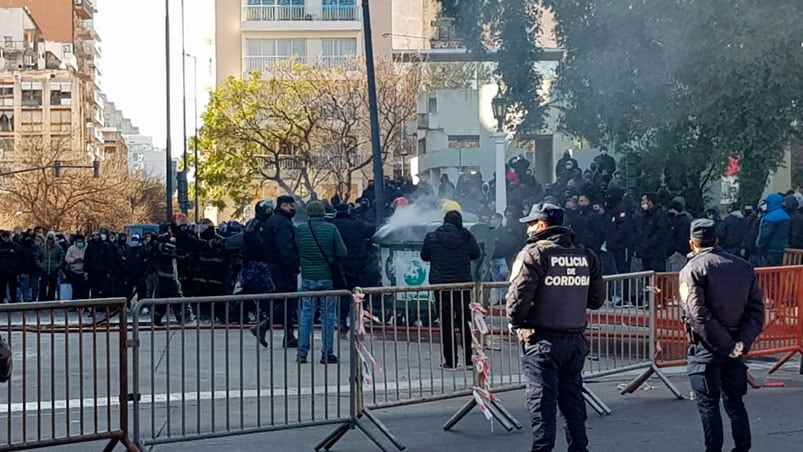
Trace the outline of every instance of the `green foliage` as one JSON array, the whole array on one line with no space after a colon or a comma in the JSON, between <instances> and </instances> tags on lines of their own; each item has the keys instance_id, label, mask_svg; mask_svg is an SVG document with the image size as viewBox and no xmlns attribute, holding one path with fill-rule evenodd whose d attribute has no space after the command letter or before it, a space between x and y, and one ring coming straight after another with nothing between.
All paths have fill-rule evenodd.
<instances>
[{"instance_id":1,"label":"green foliage","mask_svg":"<svg viewBox=\"0 0 803 452\"><path fill-rule=\"evenodd\" d=\"M551 103L562 112L560 128L595 145L605 145L621 153L634 152L642 155L642 171L658 173L642 179L652 186L658 180L662 189L676 192L694 190L689 196L702 201L706 184L717 181L731 155L741 160L740 201L753 202L762 194L768 176L782 161L784 148L801 139L803 88L803 26L803 2L792 0L532 0L462 2L457 0L442 0L444 14L456 17L456 27L470 49L476 51L495 46L500 49L498 71L518 97L541 81L529 75L526 62L539 52L532 38L538 20L537 4L556 15L558 44L566 50L553 91Z\"/></svg>"},{"instance_id":2,"label":"green foliage","mask_svg":"<svg viewBox=\"0 0 803 452\"><path fill-rule=\"evenodd\" d=\"M545 111L544 100L538 91L542 82L542 76L536 69L539 51L536 45L536 37L540 28L539 18L540 14L536 2L523 0L483 0L466 2L458 0L441 0L444 15L455 19L455 29L470 51L478 53L494 51L498 62L496 73L504 82L507 87L507 98L509 102L509 113L522 119L515 126L516 132L524 136L534 135L542 129Z\"/></svg>"}]
</instances>

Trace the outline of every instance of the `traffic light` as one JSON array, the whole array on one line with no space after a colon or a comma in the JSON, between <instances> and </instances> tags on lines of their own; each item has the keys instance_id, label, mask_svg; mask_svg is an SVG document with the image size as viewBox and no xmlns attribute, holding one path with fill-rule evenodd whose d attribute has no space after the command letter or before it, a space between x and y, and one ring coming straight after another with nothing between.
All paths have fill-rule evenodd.
<instances>
[{"instance_id":1,"label":"traffic light","mask_svg":"<svg viewBox=\"0 0 803 452\"><path fill-rule=\"evenodd\" d=\"M95 160L92 163L93 174L93 178L99 178L100 174L99 173L99 161Z\"/></svg>"},{"instance_id":2,"label":"traffic light","mask_svg":"<svg viewBox=\"0 0 803 452\"><path fill-rule=\"evenodd\" d=\"M53 168L55 177L61 177L62 162L60 160L56 160L55 162L54 160Z\"/></svg>"},{"instance_id":3,"label":"traffic light","mask_svg":"<svg viewBox=\"0 0 803 452\"><path fill-rule=\"evenodd\" d=\"M178 202L181 210L185 212L189 209L188 190L188 184L187 173L184 171L180 171L176 173L177 192L178 198Z\"/></svg>"}]
</instances>

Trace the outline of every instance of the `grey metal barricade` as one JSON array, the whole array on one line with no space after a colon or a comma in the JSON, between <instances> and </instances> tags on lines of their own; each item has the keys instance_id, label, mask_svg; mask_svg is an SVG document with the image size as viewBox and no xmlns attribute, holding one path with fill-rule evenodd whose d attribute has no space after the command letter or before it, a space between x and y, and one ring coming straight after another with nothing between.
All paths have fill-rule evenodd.
<instances>
[{"instance_id":1,"label":"grey metal barricade","mask_svg":"<svg viewBox=\"0 0 803 452\"><path fill-rule=\"evenodd\" d=\"M133 341L136 347L133 357L134 426L133 439L141 446L293 428L350 423L350 377L352 362L348 336L334 335L333 351L339 362L326 365L319 362L319 330L312 334L306 363L297 362L298 349L284 347L282 324L293 323L292 313L312 306L312 300L351 302L351 293L347 291L319 291L294 293L140 300L133 309ZM259 338L250 331L261 318L274 327L266 331L267 347L260 345ZM201 319L198 312L205 313L209 318ZM160 317L163 325L155 325Z\"/></svg>"},{"instance_id":2,"label":"grey metal barricade","mask_svg":"<svg viewBox=\"0 0 803 452\"><path fill-rule=\"evenodd\" d=\"M4 334L12 350L14 369L11 378L0 391L0 419L4 419L4 434L0 436L0 450L15 450L107 440L106 450L112 450L119 441L130 451L137 450L128 437L127 358L127 325L126 300L121 298L91 300L6 304L0 305L0 333Z\"/></svg>"},{"instance_id":3,"label":"grey metal barricade","mask_svg":"<svg viewBox=\"0 0 803 452\"><path fill-rule=\"evenodd\" d=\"M372 384L363 387L368 407L385 407L458 396L471 393L475 384L475 377L471 358L470 333L467 327L471 321L469 305L475 297L476 287L474 283L405 287L363 288L365 307L372 312L373 320L366 323L366 336L363 344L377 363ZM443 345L443 341L451 341L451 347ZM445 317L445 313L451 313L451 317Z\"/></svg>"}]
</instances>

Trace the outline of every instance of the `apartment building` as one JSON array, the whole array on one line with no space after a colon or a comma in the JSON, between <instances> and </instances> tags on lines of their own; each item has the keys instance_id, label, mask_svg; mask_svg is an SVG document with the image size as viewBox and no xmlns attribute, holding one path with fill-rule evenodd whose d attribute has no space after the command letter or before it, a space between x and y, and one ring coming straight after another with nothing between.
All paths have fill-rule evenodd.
<instances>
[{"instance_id":1,"label":"apartment building","mask_svg":"<svg viewBox=\"0 0 803 452\"><path fill-rule=\"evenodd\" d=\"M80 89L72 92L71 102L80 106L82 116L80 132L82 145L88 154L102 159L104 143L102 131L103 125L103 108L98 80L101 75L99 61L101 56L99 44L100 38L95 30L93 20L96 0L4 0L1 6L5 8L25 8L40 30L45 49L64 62L71 63L75 66L74 75L79 81Z\"/></svg>"},{"instance_id":2,"label":"apartment building","mask_svg":"<svg viewBox=\"0 0 803 452\"><path fill-rule=\"evenodd\" d=\"M362 9L360 0L215 0L216 26L215 35L216 57L216 82L219 87L228 76L243 77L254 71L262 71L269 75L270 68L278 62L292 58L305 63L330 67L342 66L348 59L363 55L362 22ZM391 56L391 40L382 38L383 34L391 35L391 0L371 1L372 26L374 31L375 54Z\"/></svg>"},{"instance_id":3,"label":"apartment building","mask_svg":"<svg viewBox=\"0 0 803 452\"><path fill-rule=\"evenodd\" d=\"M52 146L68 146L77 152L95 152L86 144L90 142L102 143L101 130L87 127L92 121L103 121L100 117L93 114L90 122L82 100L86 97L84 80L80 77L71 44L47 41L43 31L27 8L18 7L14 8L0 8L0 28L2 36L0 43L0 144L1 160L13 161L15 153L25 146L36 146L46 149Z\"/></svg>"}]
</instances>

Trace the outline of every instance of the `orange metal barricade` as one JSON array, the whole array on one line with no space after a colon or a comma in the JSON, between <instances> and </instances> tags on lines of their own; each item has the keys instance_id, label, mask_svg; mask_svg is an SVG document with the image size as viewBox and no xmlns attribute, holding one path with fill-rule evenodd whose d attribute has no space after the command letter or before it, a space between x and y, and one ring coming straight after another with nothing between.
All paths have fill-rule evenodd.
<instances>
[{"instance_id":1,"label":"orange metal barricade","mask_svg":"<svg viewBox=\"0 0 803 452\"><path fill-rule=\"evenodd\" d=\"M765 321L764 330L752 346L748 357L767 356L785 354L769 372L772 373L799 352L803 355L803 324L801 304L803 300L803 266L787 266L755 269L759 285L764 295ZM682 309L680 302L678 276L677 272L656 274L655 284L656 318L654 335L656 342L656 354L653 360L658 367L667 367L685 365L686 361L687 339L681 319Z\"/></svg>"},{"instance_id":2,"label":"orange metal barricade","mask_svg":"<svg viewBox=\"0 0 803 452\"><path fill-rule=\"evenodd\" d=\"M799 249L794 249L790 248L785 250L783 258L783 266L794 266L803 264L803 250Z\"/></svg>"}]
</instances>

